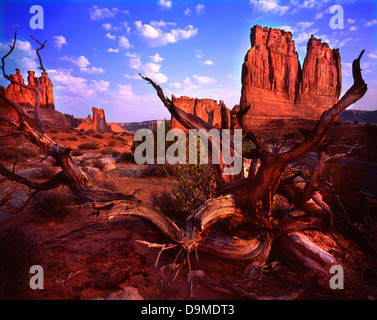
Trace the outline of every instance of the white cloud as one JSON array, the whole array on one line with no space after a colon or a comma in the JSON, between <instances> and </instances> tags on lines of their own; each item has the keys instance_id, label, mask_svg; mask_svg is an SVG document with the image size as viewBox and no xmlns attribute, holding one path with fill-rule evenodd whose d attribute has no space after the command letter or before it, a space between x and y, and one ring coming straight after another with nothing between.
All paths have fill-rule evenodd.
<instances>
[{"instance_id":1,"label":"white cloud","mask_svg":"<svg viewBox=\"0 0 377 320\"><path fill-rule=\"evenodd\" d=\"M216 82L215 79L207 76L201 76L193 75L193 77L198 83L203 84L208 84Z\"/></svg>"},{"instance_id":2,"label":"white cloud","mask_svg":"<svg viewBox=\"0 0 377 320\"><path fill-rule=\"evenodd\" d=\"M93 20L102 20L106 18L113 18L119 11L119 9L117 8L101 8L96 5L93 5L89 10L90 19Z\"/></svg>"},{"instance_id":3,"label":"white cloud","mask_svg":"<svg viewBox=\"0 0 377 320\"><path fill-rule=\"evenodd\" d=\"M354 24L356 21L357 20L351 19L347 19L347 22L350 24Z\"/></svg>"},{"instance_id":4,"label":"white cloud","mask_svg":"<svg viewBox=\"0 0 377 320\"><path fill-rule=\"evenodd\" d=\"M120 48L129 49L131 46L129 40L124 36L120 36L119 39L118 44Z\"/></svg>"},{"instance_id":5,"label":"white cloud","mask_svg":"<svg viewBox=\"0 0 377 320\"><path fill-rule=\"evenodd\" d=\"M279 4L279 0L250 0L250 2L249 2L252 6L254 11L260 13L267 14L271 14L269 13L280 15L280 16L285 14L290 10L289 6L285 5L281 5Z\"/></svg>"},{"instance_id":6,"label":"white cloud","mask_svg":"<svg viewBox=\"0 0 377 320\"><path fill-rule=\"evenodd\" d=\"M68 56L64 56L59 58L61 60L68 61L77 66L81 68L85 68L90 64L88 59L86 57L82 56L77 57L77 58L73 56L67 57Z\"/></svg>"},{"instance_id":7,"label":"white cloud","mask_svg":"<svg viewBox=\"0 0 377 320\"><path fill-rule=\"evenodd\" d=\"M355 26L351 26L349 30L352 31L356 31L358 28Z\"/></svg>"},{"instance_id":8,"label":"white cloud","mask_svg":"<svg viewBox=\"0 0 377 320\"><path fill-rule=\"evenodd\" d=\"M116 38L116 36L114 35L109 34L111 33L107 33L106 35L106 39L107 38L111 40L115 40Z\"/></svg>"},{"instance_id":9,"label":"white cloud","mask_svg":"<svg viewBox=\"0 0 377 320\"><path fill-rule=\"evenodd\" d=\"M172 1L164 0L159 0L157 4L158 4L160 10L161 9L171 9L172 7Z\"/></svg>"},{"instance_id":10,"label":"white cloud","mask_svg":"<svg viewBox=\"0 0 377 320\"><path fill-rule=\"evenodd\" d=\"M115 53L119 53L119 49L116 49L110 48L106 50L108 51L107 52Z\"/></svg>"},{"instance_id":11,"label":"white cloud","mask_svg":"<svg viewBox=\"0 0 377 320\"><path fill-rule=\"evenodd\" d=\"M191 38L197 34L198 30L191 25L184 28L186 29L167 29L175 23L167 23L163 21L157 22L152 22L149 24L142 24L142 21L136 21L135 26L140 37L147 42L150 47L161 46L165 45L169 43L174 43L178 41Z\"/></svg>"},{"instance_id":12,"label":"white cloud","mask_svg":"<svg viewBox=\"0 0 377 320\"><path fill-rule=\"evenodd\" d=\"M62 46L67 44L66 40L64 36L54 36L53 39L53 44L59 51L62 47Z\"/></svg>"},{"instance_id":13,"label":"white cloud","mask_svg":"<svg viewBox=\"0 0 377 320\"><path fill-rule=\"evenodd\" d=\"M89 60L84 56L80 56L76 58L77 57L72 56L66 57L68 56L64 56L59 58L59 59L64 61L68 61L75 65L79 67L80 72L90 74L101 74L106 72L102 68L92 67L87 68L90 64Z\"/></svg>"},{"instance_id":14,"label":"white cloud","mask_svg":"<svg viewBox=\"0 0 377 320\"><path fill-rule=\"evenodd\" d=\"M125 54L125 56L126 56L130 58L137 58L138 56L138 54L136 53L130 53L128 50Z\"/></svg>"},{"instance_id":15,"label":"white cloud","mask_svg":"<svg viewBox=\"0 0 377 320\"><path fill-rule=\"evenodd\" d=\"M197 16L198 15L199 15L203 14L205 10L205 6L202 4L197 4L195 8Z\"/></svg>"},{"instance_id":16,"label":"white cloud","mask_svg":"<svg viewBox=\"0 0 377 320\"><path fill-rule=\"evenodd\" d=\"M154 54L156 55L150 56L149 56L153 62L158 63L163 61L164 59L161 57L160 57L159 53Z\"/></svg>"},{"instance_id":17,"label":"white cloud","mask_svg":"<svg viewBox=\"0 0 377 320\"><path fill-rule=\"evenodd\" d=\"M132 69L139 69L141 65L141 61L139 57L134 57L136 58L132 58L129 60L129 64Z\"/></svg>"},{"instance_id":18,"label":"white cloud","mask_svg":"<svg viewBox=\"0 0 377 320\"><path fill-rule=\"evenodd\" d=\"M377 20L373 19L373 20L366 22L365 26L368 27L372 26L377 24Z\"/></svg>"},{"instance_id":19,"label":"white cloud","mask_svg":"<svg viewBox=\"0 0 377 320\"><path fill-rule=\"evenodd\" d=\"M369 53L367 56L372 59L377 59L377 54L375 53Z\"/></svg>"},{"instance_id":20,"label":"white cloud","mask_svg":"<svg viewBox=\"0 0 377 320\"><path fill-rule=\"evenodd\" d=\"M110 23L106 23L102 24L102 25L106 31L110 31L112 27Z\"/></svg>"},{"instance_id":21,"label":"white cloud","mask_svg":"<svg viewBox=\"0 0 377 320\"><path fill-rule=\"evenodd\" d=\"M107 91L109 87L110 83L110 82L102 80L97 81L95 80L92 81L93 85L93 86L97 92L101 93Z\"/></svg>"},{"instance_id":22,"label":"white cloud","mask_svg":"<svg viewBox=\"0 0 377 320\"><path fill-rule=\"evenodd\" d=\"M305 30L314 24L313 22L299 22L296 24L301 30Z\"/></svg>"},{"instance_id":23,"label":"white cloud","mask_svg":"<svg viewBox=\"0 0 377 320\"><path fill-rule=\"evenodd\" d=\"M324 13L320 11L318 12L317 12L314 18L316 20L321 19L324 15Z\"/></svg>"},{"instance_id":24,"label":"white cloud","mask_svg":"<svg viewBox=\"0 0 377 320\"><path fill-rule=\"evenodd\" d=\"M150 62L143 64L141 61L140 57L135 57L137 58L132 58L129 60L129 64L130 68L134 69L146 76L152 79L158 83L166 83L168 79L168 77L160 72L161 66L161 64Z\"/></svg>"},{"instance_id":25,"label":"white cloud","mask_svg":"<svg viewBox=\"0 0 377 320\"><path fill-rule=\"evenodd\" d=\"M188 8L187 8L184 13L185 16L190 16L191 14L191 10Z\"/></svg>"},{"instance_id":26,"label":"white cloud","mask_svg":"<svg viewBox=\"0 0 377 320\"><path fill-rule=\"evenodd\" d=\"M214 65L214 62L210 60L206 60L202 62L202 64L207 65Z\"/></svg>"},{"instance_id":27,"label":"white cloud","mask_svg":"<svg viewBox=\"0 0 377 320\"><path fill-rule=\"evenodd\" d=\"M101 68L93 67L89 67L91 68L80 68L80 70L82 73L91 74L100 74L105 73L105 70Z\"/></svg>"},{"instance_id":28,"label":"white cloud","mask_svg":"<svg viewBox=\"0 0 377 320\"><path fill-rule=\"evenodd\" d=\"M172 82L174 83L169 83L169 86L172 88L180 89L182 87L182 83L176 82Z\"/></svg>"}]
</instances>

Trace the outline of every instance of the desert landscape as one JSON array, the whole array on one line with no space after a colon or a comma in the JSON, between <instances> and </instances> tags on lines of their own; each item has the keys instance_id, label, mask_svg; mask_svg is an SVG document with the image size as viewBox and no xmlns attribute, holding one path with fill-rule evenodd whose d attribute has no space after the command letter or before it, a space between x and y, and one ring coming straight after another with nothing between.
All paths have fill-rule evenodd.
<instances>
[{"instance_id":1,"label":"desert landscape","mask_svg":"<svg viewBox=\"0 0 377 320\"><path fill-rule=\"evenodd\" d=\"M150 119L146 113L144 121L106 121L107 108L92 107L92 114L84 118L59 112L53 81L43 63L44 42L33 38L41 72L38 77L35 70L27 70L28 78L24 79L19 68L12 74L7 73L6 64L17 45L17 33L6 52L2 52L1 72L8 85L0 88L0 299L9 300L344 300L377 299L377 128L374 111L345 110L363 98L369 88L361 64L365 56L361 47L352 64L352 83L342 95L342 64L339 50L330 48L328 43L312 35L307 40L306 55L302 64L291 31L255 24L250 30L250 46L241 67L240 103L229 109L219 95L219 100L166 94L166 87L140 70L139 79L158 98L162 109L166 108L172 118ZM189 130L203 130L204 134L196 139L209 141L209 159L214 159L217 152L221 162L205 164L178 163L157 164L158 127L163 121L165 128L164 141L170 129L180 129L189 137ZM237 156L236 131L242 132L242 170L229 176L223 172L233 166L225 161L225 137L217 147L210 130L229 130L232 139L229 145L231 155ZM148 129L154 142L152 164L137 164L134 151L146 142L134 139L139 129ZM43 266L43 289L32 289L30 266ZM202 150L198 148L188 150L198 159ZM174 146L178 139L166 143L163 152Z\"/></svg>"}]
</instances>

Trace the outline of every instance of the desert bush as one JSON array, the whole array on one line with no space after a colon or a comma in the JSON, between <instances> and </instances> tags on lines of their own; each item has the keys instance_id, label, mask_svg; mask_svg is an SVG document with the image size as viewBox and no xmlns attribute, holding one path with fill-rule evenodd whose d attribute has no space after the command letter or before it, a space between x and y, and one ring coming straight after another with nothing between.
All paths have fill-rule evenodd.
<instances>
[{"instance_id":1,"label":"desert bush","mask_svg":"<svg viewBox=\"0 0 377 320\"><path fill-rule=\"evenodd\" d=\"M46 191L39 192L33 199L31 203L31 213L41 217L42 219L56 221L61 221L69 214L69 210L67 206L74 204L74 197L70 190L63 187L55 189Z\"/></svg>"},{"instance_id":2,"label":"desert bush","mask_svg":"<svg viewBox=\"0 0 377 320\"><path fill-rule=\"evenodd\" d=\"M104 139L104 135L99 133L93 134L93 137L96 138L100 139Z\"/></svg>"},{"instance_id":3,"label":"desert bush","mask_svg":"<svg viewBox=\"0 0 377 320\"><path fill-rule=\"evenodd\" d=\"M108 142L108 147L113 147L119 144L120 144L120 142L114 139L113 139L109 141Z\"/></svg>"},{"instance_id":4,"label":"desert bush","mask_svg":"<svg viewBox=\"0 0 377 320\"><path fill-rule=\"evenodd\" d=\"M105 189L113 192L117 191L117 187L114 181L108 178L103 178L105 179L99 179L94 182L94 184L98 187L102 189Z\"/></svg>"},{"instance_id":5,"label":"desert bush","mask_svg":"<svg viewBox=\"0 0 377 320\"><path fill-rule=\"evenodd\" d=\"M81 150L77 149L75 150L73 150L71 154L73 156L79 156L83 155L83 152Z\"/></svg>"},{"instance_id":6,"label":"desert bush","mask_svg":"<svg viewBox=\"0 0 377 320\"><path fill-rule=\"evenodd\" d=\"M99 152L104 155L112 155L116 150L111 147L108 147L101 149Z\"/></svg>"},{"instance_id":7,"label":"desert bush","mask_svg":"<svg viewBox=\"0 0 377 320\"><path fill-rule=\"evenodd\" d=\"M78 141L77 137L73 136L69 136L71 137L67 137L66 140L77 141Z\"/></svg>"},{"instance_id":8,"label":"desert bush","mask_svg":"<svg viewBox=\"0 0 377 320\"><path fill-rule=\"evenodd\" d=\"M39 177L43 179L49 179L56 175L56 171L54 167L49 165L46 165L42 167L39 174Z\"/></svg>"},{"instance_id":9,"label":"desert bush","mask_svg":"<svg viewBox=\"0 0 377 320\"><path fill-rule=\"evenodd\" d=\"M97 142L91 141L90 142L86 142L79 145L78 148L81 150L97 150L101 147L100 146Z\"/></svg>"},{"instance_id":10,"label":"desert bush","mask_svg":"<svg viewBox=\"0 0 377 320\"><path fill-rule=\"evenodd\" d=\"M132 153L130 152L124 152L119 155L119 160L118 158L117 162L128 162L135 163L134 157Z\"/></svg>"},{"instance_id":11,"label":"desert bush","mask_svg":"<svg viewBox=\"0 0 377 320\"><path fill-rule=\"evenodd\" d=\"M89 129L87 132L87 134L95 134L97 131L94 129Z\"/></svg>"},{"instance_id":12,"label":"desert bush","mask_svg":"<svg viewBox=\"0 0 377 320\"><path fill-rule=\"evenodd\" d=\"M183 165L178 165L170 166L167 171L160 165L161 169L156 172L166 175L166 172L172 181L173 187L172 193L166 191L159 193L153 193L150 199L151 203L165 213L171 216L175 216L179 218L185 218L195 210L207 200L212 197L216 189L214 169L208 165L194 165L187 164ZM150 165L145 168L150 167L150 171L154 166Z\"/></svg>"},{"instance_id":13,"label":"desert bush","mask_svg":"<svg viewBox=\"0 0 377 320\"><path fill-rule=\"evenodd\" d=\"M15 299L21 299L24 291L29 288L29 283L28 279L30 275L29 270L32 265L42 265L41 261L43 257L36 240L34 237L27 233L19 227L10 226L0 231L0 296L0 300Z\"/></svg>"}]
</instances>

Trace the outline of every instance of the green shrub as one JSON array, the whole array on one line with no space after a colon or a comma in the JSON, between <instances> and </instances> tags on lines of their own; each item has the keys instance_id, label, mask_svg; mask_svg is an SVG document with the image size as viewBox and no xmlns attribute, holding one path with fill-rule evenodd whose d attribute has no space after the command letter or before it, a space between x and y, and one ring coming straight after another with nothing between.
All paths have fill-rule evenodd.
<instances>
[{"instance_id":1,"label":"green shrub","mask_svg":"<svg viewBox=\"0 0 377 320\"><path fill-rule=\"evenodd\" d=\"M120 142L114 139L110 140L108 143L108 147L113 147L119 144L120 144Z\"/></svg>"}]
</instances>

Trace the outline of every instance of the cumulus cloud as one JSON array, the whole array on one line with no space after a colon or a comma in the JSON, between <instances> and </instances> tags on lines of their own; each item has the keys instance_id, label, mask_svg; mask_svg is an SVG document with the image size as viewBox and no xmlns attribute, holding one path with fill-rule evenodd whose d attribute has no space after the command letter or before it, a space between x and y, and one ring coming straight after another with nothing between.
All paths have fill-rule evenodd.
<instances>
[{"instance_id":1,"label":"cumulus cloud","mask_svg":"<svg viewBox=\"0 0 377 320\"><path fill-rule=\"evenodd\" d=\"M193 75L193 78L198 82L196 83L204 84L208 84L216 82L214 78L206 76L201 76Z\"/></svg>"},{"instance_id":2,"label":"cumulus cloud","mask_svg":"<svg viewBox=\"0 0 377 320\"><path fill-rule=\"evenodd\" d=\"M115 17L115 15L119 13L130 14L128 10L123 10L123 11L115 7L111 8L100 8L99 6L95 5L94 5L87 11L89 11L90 19L93 20L102 20L107 18L111 18Z\"/></svg>"},{"instance_id":3,"label":"cumulus cloud","mask_svg":"<svg viewBox=\"0 0 377 320\"><path fill-rule=\"evenodd\" d=\"M196 14L199 15L203 14L205 10L205 6L202 4L197 4L195 8Z\"/></svg>"},{"instance_id":4,"label":"cumulus cloud","mask_svg":"<svg viewBox=\"0 0 377 320\"><path fill-rule=\"evenodd\" d=\"M366 27L370 27L377 24L377 20L373 19L373 20L366 22L365 25Z\"/></svg>"},{"instance_id":5,"label":"cumulus cloud","mask_svg":"<svg viewBox=\"0 0 377 320\"><path fill-rule=\"evenodd\" d=\"M67 44L66 40L64 36L54 36L53 39L53 44L59 51L62 47L62 46Z\"/></svg>"},{"instance_id":6,"label":"cumulus cloud","mask_svg":"<svg viewBox=\"0 0 377 320\"><path fill-rule=\"evenodd\" d=\"M191 14L191 10L188 8L187 8L184 13L185 16L190 16Z\"/></svg>"},{"instance_id":7,"label":"cumulus cloud","mask_svg":"<svg viewBox=\"0 0 377 320\"><path fill-rule=\"evenodd\" d=\"M120 48L129 49L131 46L129 40L124 36L120 36L118 42L118 44Z\"/></svg>"},{"instance_id":8,"label":"cumulus cloud","mask_svg":"<svg viewBox=\"0 0 377 320\"><path fill-rule=\"evenodd\" d=\"M93 67L88 67L90 63L88 59L84 56L75 57L75 56L64 56L59 58L60 60L67 61L79 67L80 72L90 74L99 74L106 73L104 72L106 71L101 68Z\"/></svg>"},{"instance_id":9,"label":"cumulus cloud","mask_svg":"<svg viewBox=\"0 0 377 320\"><path fill-rule=\"evenodd\" d=\"M285 14L290 10L289 6L285 5L280 5L280 4L279 0L250 0L250 2L249 2L252 6L254 11L259 13L268 14L270 13L280 15L280 16Z\"/></svg>"},{"instance_id":10,"label":"cumulus cloud","mask_svg":"<svg viewBox=\"0 0 377 320\"><path fill-rule=\"evenodd\" d=\"M214 62L211 60L206 60L202 62L202 64L207 65L214 65Z\"/></svg>"},{"instance_id":11,"label":"cumulus cloud","mask_svg":"<svg viewBox=\"0 0 377 320\"><path fill-rule=\"evenodd\" d=\"M103 26L103 27L106 31L110 31L112 27L110 23L105 23L101 25Z\"/></svg>"},{"instance_id":12,"label":"cumulus cloud","mask_svg":"<svg viewBox=\"0 0 377 320\"><path fill-rule=\"evenodd\" d=\"M186 26L185 29L178 28L174 29L170 27L175 26L175 23L168 23L163 21L155 22L155 21L148 24L143 24L142 21L136 21L135 24L136 29L140 37L151 47L162 46L170 43L174 43L181 40L189 39L197 34L198 30L191 25Z\"/></svg>"},{"instance_id":13,"label":"cumulus cloud","mask_svg":"<svg viewBox=\"0 0 377 320\"><path fill-rule=\"evenodd\" d=\"M157 4L158 4L159 9L171 9L172 5L172 1L164 0L159 0Z\"/></svg>"},{"instance_id":14,"label":"cumulus cloud","mask_svg":"<svg viewBox=\"0 0 377 320\"><path fill-rule=\"evenodd\" d=\"M156 55L150 56L149 56L153 62L158 63L163 61L164 59L161 57L160 57L159 53L154 54Z\"/></svg>"},{"instance_id":15,"label":"cumulus cloud","mask_svg":"<svg viewBox=\"0 0 377 320\"><path fill-rule=\"evenodd\" d=\"M155 55L150 57L153 62L148 62L144 64L141 61L140 57L130 58L129 63L130 68L134 69L146 76L152 79L158 83L166 83L168 79L168 77L162 73L160 72L161 66L161 64L154 62L157 61L161 62L163 59L157 54ZM126 75L126 77L130 77L132 76Z\"/></svg>"},{"instance_id":16,"label":"cumulus cloud","mask_svg":"<svg viewBox=\"0 0 377 320\"><path fill-rule=\"evenodd\" d=\"M106 38L107 38L111 40L116 40L116 36L115 35L111 35L109 32L106 34Z\"/></svg>"},{"instance_id":17,"label":"cumulus cloud","mask_svg":"<svg viewBox=\"0 0 377 320\"><path fill-rule=\"evenodd\" d=\"M107 52L115 53L119 53L119 49L116 49L110 48L106 50L108 51Z\"/></svg>"}]
</instances>

